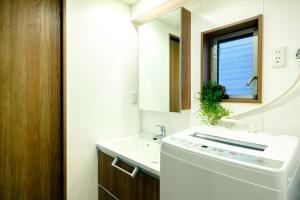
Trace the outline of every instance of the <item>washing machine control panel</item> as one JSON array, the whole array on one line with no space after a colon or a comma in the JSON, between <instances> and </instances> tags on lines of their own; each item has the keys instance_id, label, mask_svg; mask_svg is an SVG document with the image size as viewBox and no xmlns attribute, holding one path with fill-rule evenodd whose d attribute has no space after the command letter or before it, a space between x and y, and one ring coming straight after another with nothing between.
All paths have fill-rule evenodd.
<instances>
[{"instance_id":1,"label":"washing machine control panel","mask_svg":"<svg viewBox=\"0 0 300 200\"><path fill-rule=\"evenodd\" d=\"M257 165L275 169L279 169L283 166L284 162L276 160L265 158L247 154L220 148L215 147L200 143L196 141L187 140L180 138L175 137L171 137L167 139L172 143L176 145L184 148L190 150L196 151L200 153L205 153L214 155L243 162Z\"/></svg>"}]
</instances>

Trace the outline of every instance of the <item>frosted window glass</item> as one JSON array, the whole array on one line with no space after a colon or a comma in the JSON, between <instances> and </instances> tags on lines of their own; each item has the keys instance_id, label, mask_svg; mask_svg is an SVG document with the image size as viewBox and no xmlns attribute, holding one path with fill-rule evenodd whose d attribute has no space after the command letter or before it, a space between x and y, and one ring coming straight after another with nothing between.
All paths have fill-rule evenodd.
<instances>
[{"instance_id":1,"label":"frosted window glass","mask_svg":"<svg viewBox=\"0 0 300 200\"><path fill-rule=\"evenodd\" d=\"M218 84L225 86L225 91L228 96L234 95L252 95L253 89L253 85L245 86L245 83L252 77L253 73L253 35L248 34L241 37L220 41L218 43Z\"/></svg>"}]
</instances>

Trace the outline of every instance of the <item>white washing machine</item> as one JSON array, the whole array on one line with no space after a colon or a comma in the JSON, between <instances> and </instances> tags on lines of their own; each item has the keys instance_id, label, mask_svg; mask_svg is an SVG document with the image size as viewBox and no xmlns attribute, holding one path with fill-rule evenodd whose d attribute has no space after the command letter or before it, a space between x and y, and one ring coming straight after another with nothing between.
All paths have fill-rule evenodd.
<instances>
[{"instance_id":1,"label":"white washing machine","mask_svg":"<svg viewBox=\"0 0 300 200\"><path fill-rule=\"evenodd\" d=\"M184 131L170 136L163 139L161 151L161 162L160 185L161 200L300 200L300 174L298 169L300 156L299 151L299 143L298 138L294 137L267 133L251 133L227 129L226 128L202 126Z\"/></svg>"}]
</instances>

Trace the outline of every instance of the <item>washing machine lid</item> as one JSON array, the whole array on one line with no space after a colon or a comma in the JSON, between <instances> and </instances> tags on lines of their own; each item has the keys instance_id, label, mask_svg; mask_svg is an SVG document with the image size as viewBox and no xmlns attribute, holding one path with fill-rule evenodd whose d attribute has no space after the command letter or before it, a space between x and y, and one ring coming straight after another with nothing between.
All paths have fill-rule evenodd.
<instances>
[{"instance_id":1,"label":"washing machine lid","mask_svg":"<svg viewBox=\"0 0 300 200\"><path fill-rule=\"evenodd\" d=\"M266 133L262 132L258 133L254 133L243 131L229 129L222 127L201 126L186 130L168 137L163 140L162 151L168 152L168 148L164 147L166 145L170 145L209 157L237 164L243 166L266 171L273 173L285 171L296 155L296 151L299 145L298 138L290 136L281 135L272 133Z\"/></svg>"}]
</instances>

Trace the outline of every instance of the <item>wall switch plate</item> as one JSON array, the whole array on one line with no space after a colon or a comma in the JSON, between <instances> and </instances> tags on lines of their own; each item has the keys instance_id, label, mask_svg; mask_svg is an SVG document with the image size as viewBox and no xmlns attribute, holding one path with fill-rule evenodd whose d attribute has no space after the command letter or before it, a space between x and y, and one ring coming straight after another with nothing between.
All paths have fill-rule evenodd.
<instances>
[{"instance_id":1,"label":"wall switch plate","mask_svg":"<svg viewBox=\"0 0 300 200\"><path fill-rule=\"evenodd\" d=\"M286 65L286 47L282 47L280 48L274 49L272 53L272 64L273 68L278 68L287 66Z\"/></svg>"},{"instance_id":2,"label":"wall switch plate","mask_svg":"<svg viewBox=\"0 0 300 200\"><path fill-rule=\"evenodd\" d=\"M297 60L296 58L297 66L300 67L300 58L298 58Z\"/></svg>"},{"instance_id":3,"label":"wall switch plate","mask_svg":"<svg viewBox=\"0 0 300 200\"><path fill-rule=\"evenodd\" d=\"M296 53L296 62L298 67L300 67L300 48L299 48Z\"/></svg>"},{"instance_id":4,"label":"wall switch plate","mask_svg":"<svg viewBox=\"0 0 300 200\"><path fill-rule=\"evenodd\" d=\"M132 105L136 105L138 100L138 96L137 91L132 91L131 93L132 99L131 103L132 101Z\"/></svg>"}]
</instances>

